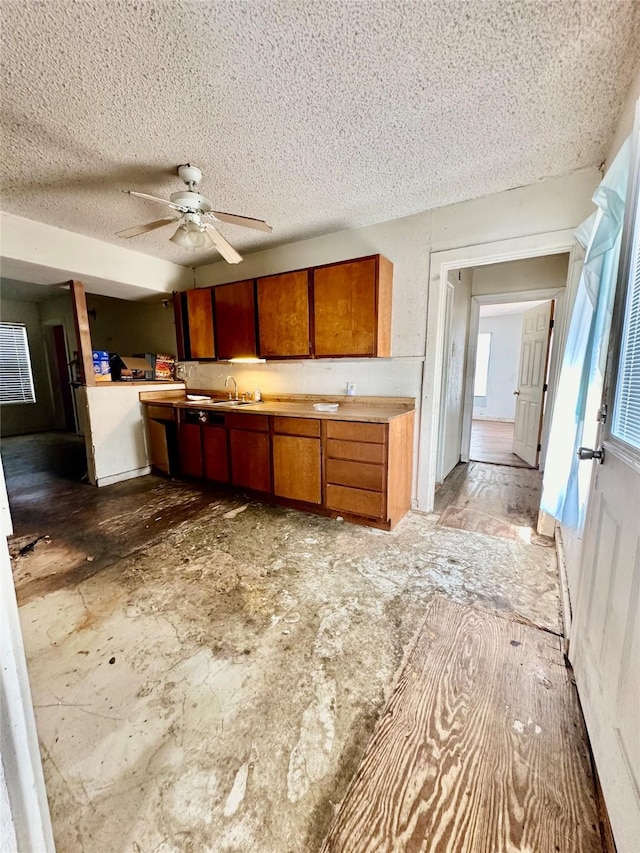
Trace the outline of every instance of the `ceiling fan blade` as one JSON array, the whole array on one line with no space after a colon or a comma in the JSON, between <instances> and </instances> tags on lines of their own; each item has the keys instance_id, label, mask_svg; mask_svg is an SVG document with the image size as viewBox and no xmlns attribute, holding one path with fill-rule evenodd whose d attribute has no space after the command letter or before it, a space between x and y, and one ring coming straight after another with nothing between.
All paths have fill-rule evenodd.
<instances>
[{"instance_id":1,"label":"ceiling fan blade","mask_svg":"<svg viewBox=\"0 0 640 853\"><path fill-rule=\"evenodd\" d=\"M116 236L122 238L131 238L156 229L176 221L176 217L165 217L165 218L116 232Z\"/></svg>"},{"instance_id":2,"label":"ceiling fan blade","mask_svg":"<svg viewBox=\"0 0 640 853\"><path fill-rule=\"evenodd\" d=\"M230 244L215 228L212 224L206 223L205 228L216 248L222 256L228 263L233 264L238 263L242 261L242 257Z\"/></svg>"},{"instance_id":3,"label":"ceiling fan blade","mask_svg":"<svg viewBox=\"0 0 640 853\"><path fill-rule=\"evenodd\" d=\"M270 233L272 232L272 228L268 223L263 220L247 217L216 211L211 211L210 214L216 219L220 221Z\"/></svg>"},{"instance_id":4,"label":"ceiling fan blade","mask_svg":"<svg viewBox=\"0 0 640 853\"><path fill-rule=\"evenodd\" d=\"M168 200L153 196L149 194L143 193L137 191L127 190L129 191L122 191L130 195L154 201L159 202L177 210L183 210L183 207L172 202Z\"/></svg>"}]
</instances>

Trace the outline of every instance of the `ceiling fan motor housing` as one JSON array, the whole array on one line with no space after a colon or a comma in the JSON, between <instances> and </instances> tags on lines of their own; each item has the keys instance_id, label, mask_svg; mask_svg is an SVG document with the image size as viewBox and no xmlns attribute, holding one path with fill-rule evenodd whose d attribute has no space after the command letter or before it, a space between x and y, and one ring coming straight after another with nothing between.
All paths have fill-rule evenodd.
<instances>
[{"instance_id":1,"label":"ceiling fan motor housing","mask_svg":"<svg viewBox=\"0 0 640 853\"><path fill-rule=\"evenodd\" d=\"M199 184L202 179L202 171L197 167L190 164L179 165L177 172L180 178L191 188L196 185Z\"/></svg>"},{"instance_id":2,"label":"ceiling fan motor housing","mask_svg":"<svg viewBox=\"0 0 640 853\"><path fill-rule=\"evenodd\" d=\"M172 193L170 197L171 202L189 210L207 212L212 209L212 204L210 200L201 194L194 192L185 190Z\"/></svg>"}]
</instances>

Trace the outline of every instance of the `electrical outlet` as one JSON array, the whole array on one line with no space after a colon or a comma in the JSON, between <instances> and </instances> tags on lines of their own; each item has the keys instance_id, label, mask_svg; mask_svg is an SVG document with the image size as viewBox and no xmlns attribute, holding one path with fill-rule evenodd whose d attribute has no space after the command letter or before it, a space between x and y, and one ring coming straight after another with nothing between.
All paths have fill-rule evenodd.
<instances>
[{"instance_id":1,"label":"electrical outlet","mask_svg":"<svg viewBox=\"0 0 640 853\"><path fill-rule=\"evenodd\" d=\"M353 382L348 382L347 385L347 396L355 396L356 394L356 384Z\"/></svg>"}]
</instances>

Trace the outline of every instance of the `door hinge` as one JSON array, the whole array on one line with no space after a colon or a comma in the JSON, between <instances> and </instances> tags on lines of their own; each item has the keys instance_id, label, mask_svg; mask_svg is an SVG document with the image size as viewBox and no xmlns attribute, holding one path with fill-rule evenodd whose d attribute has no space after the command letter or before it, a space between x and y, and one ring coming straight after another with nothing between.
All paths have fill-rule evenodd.
<instances>
[{"instance_id":1,"label":"door hinge","mask_svg":"<svg viewBox=\"0 0 640 853\"><path fill-rule=\"evenodd\" d=\"M543 393L546 393L548 390L548 383L544 383L543 388Z\"/></svg>"},{"instance_id":2,"label":"door hinge","mask_svg":"<svg viewBox=\"0 0 640 853\"><path fill-rule=\"evenodd\" d=\"M537 452L541 452L542 446L540 443L537 446Z\"/></svg>"},{"instance_id":3,"label":"door hinge","mask_svg":"<svg viewBox=\"0 0 640 853\"><path fill-rule=\"evenodd\" d=\"M549 324L549 328L550 330L554 328L555 320L553 319L551 319Z\"/></svg>"},{"instance_id":4,"label":"door hinge","mask_svg":"<svg viewBox=\"0 0 640 853\"><path fill-rule=\"evenodd\" d=\"M607 420L607 405L603 404L598 411L596 420L602 424L605 424Z\"/></svg>"}]
</instances>

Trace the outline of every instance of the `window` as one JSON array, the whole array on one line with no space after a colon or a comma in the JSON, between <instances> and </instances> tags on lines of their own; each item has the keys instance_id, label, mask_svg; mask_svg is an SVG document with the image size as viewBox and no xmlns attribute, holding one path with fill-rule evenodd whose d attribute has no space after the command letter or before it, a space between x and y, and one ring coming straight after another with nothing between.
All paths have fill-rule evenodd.
<instances>
[{"instance_id":1,"label":"window","mask_svg":"<svg viewBox=\"0 0 640 853\"><path fill-rule=\"evenodd\" d=\"M640 204L636 204L634 225L631 231L632 235L629 262L628 288L622 330L620 356L615 393L612 435L640 451L640 219L639 215Z\"/></svg>"},{"instance_id":2,"label":"window","mask_svg":"<svg viewBox=\"0 0 640 853\"><path fill-rule=\"evenodd\" d=\"M486 397L491 343L491 333L480 333L478 337L474 386L474 397Z\"/></svg>"},{"instance_id":3,"label":"window","mask_svg":"<svg viewBox=\"0 0 640 853\"><path fill-rule=\"evenodd\" d=\"M26 328L23 324L0 322L0 403L36 403Z\"/></svg>"}]
</instances>

